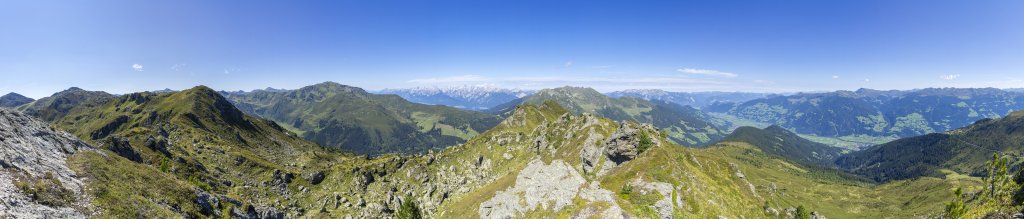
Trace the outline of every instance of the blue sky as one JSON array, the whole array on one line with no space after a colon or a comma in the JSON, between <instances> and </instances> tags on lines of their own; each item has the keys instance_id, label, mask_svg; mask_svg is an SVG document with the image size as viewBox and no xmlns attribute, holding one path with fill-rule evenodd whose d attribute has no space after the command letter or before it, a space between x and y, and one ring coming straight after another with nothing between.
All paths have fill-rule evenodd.
<instances>
[{"instance_id":1,"label":"blue sky","mask_svg":"<svg viewBox=\"0 0 1024 219\"><path fill-rule=\"evenodd\" d=\"M267 87L294 88L328 80L369 89L463 85L485 85L534 89L566 85L589 86L605 91L635 88L656 88L678 91L812 91L865 88L904 89L931 87L1024 87L1024 1L798 1L406 1L56 1L34 0L0 2L0 92L18 92L37 99L72 86L118 93L168 88L183 89L202 84L221 90L248 90Z\"/></svg>"}]
</instances>

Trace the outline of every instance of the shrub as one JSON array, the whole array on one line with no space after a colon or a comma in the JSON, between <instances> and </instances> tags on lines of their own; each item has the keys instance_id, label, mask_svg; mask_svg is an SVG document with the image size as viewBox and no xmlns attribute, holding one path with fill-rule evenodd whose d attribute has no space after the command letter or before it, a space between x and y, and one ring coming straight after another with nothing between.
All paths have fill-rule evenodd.
<instances>
[{"instance_id":1,"label":"shrub","mask_svg":"<svg viewBox=\"0 0 1024 219\"><path fill-rule=\"evenodd\" d=\"M420 209L415 201L412 196L407 195L404 200L402 204L396 213L394 218L403 219L421 219L422 217L420 213Z\"/></svg>"}]
</instances>

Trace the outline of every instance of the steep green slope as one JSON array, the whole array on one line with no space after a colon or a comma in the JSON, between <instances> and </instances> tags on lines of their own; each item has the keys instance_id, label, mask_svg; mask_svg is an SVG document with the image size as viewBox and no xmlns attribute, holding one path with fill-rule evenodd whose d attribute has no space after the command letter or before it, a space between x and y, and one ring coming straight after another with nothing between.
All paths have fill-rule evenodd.
<instances>
[{"instance_id":1,"label":"steep green slope","mask_svg":"<svg viewBox=\"0 0 1024 219\"><path fill-rule=\"evenodd\" d=\"M619 121L634 121L642 123L652 123L656 127L668 133L668 138L673 141L686 146L705 146L722 138L725 134L723 130L710 122L711 118L702 112L691 107L660 101L647 101L640 98L632 97L610 98L590 88L570 87L539 90L536 94L495 108L491 113L506 114L517 105L522 103L533 104L539 104L549 100L554 101L568 110L575 113L589 113Z\"/></svg>"},{"instance_id":2,"label":"steep green slope","mask_svg":"<svg viewBox=\"0 0 1024 219\"><path fill-rule=\"evenodd\" d=\"M979 121L972 125L944 133L936 133L915 137L901 139L888 143L875 146L868 149L847 154L837 159L836 164L852 171L869 177L878 181L884 181L913 178L920 176L943 176L942 170L947 169L962 173L979 176L984 174L986 162L991 158L992 153L997 152L1007 154L1021 154L1024 150L1021 146L1024 142L1024 110L1012 113L1001 119L988 119ZM1013 160L1011 164L1017 164L1020 160Z\"/></svg>"},{"instance_id":3,"label":"steep green slope","mask_svg":"<svg viewBox=\"0 0 1024 219\"><path fill-rule=\"evenodd\" d=\"M763 129L751 127L740 127L724 138L723 142L744 142L757 147L766 153L782 157L795 162L807 165L816 165L824 167L829 167L833 166L833 162L843 151L842 149L814 142L804 139L793 133L778 126L773 125Z\"/></svg>"},{"instance_id":4,"label":"steep green slope","mask_svg":"<svg viewBox=\"0 0 1024 219\"><path fill-rule=\"evenodd\" d=\"M99 91L87 91L76 87L72 87L66 90L58 92L48 97L42 98L31 103L22 106L17 108L25 113L49 122L53 122L62 118L76 108L82 106L87 107L104 104L107 101L114 99L115 96L105 92Z\"/></svg>"},{"instance_id":5,"label":"steep green slope","mask_svg":"<svg viewBox=\"0 0 1024 219\"><path fill-rule=\"evenodd\" d=\"M331 153L286 131L275 123L245 115L217 93L206 87L201 86L187 90L164 93L137 93L121 96L102 105L77 109L54 124L105 150L105 154L77 154L70 161L78 172L86 177L96 204L109 217L133 217L140 212L149 212L155 215L186 215L190 217L205 216L297 215L301 211L284 203L297 189L289 186L289 182L305 180L294 176L304 174L302 167L319 165L332 162L318 156Z\"/></svg>"},{"instance_id":6,"label":"steep green slope","mask_svg":"<svg viewBox=\"0 0 1024 219\"><path fill-rule=\"evenodd\" d=\"M307 139L328 147L336 148L361 154L404 153L417 153L432 149L438 149L461 143L496 124L500 118L487 114L448 107L419 104L408 102L395 95L384 95L370 94L359 88L342 85L330 81L295 90L283 91L273 91L259 90L251 92L233 93L222 93L244 112L276 121Z\"/></svg>"}]
</instances>

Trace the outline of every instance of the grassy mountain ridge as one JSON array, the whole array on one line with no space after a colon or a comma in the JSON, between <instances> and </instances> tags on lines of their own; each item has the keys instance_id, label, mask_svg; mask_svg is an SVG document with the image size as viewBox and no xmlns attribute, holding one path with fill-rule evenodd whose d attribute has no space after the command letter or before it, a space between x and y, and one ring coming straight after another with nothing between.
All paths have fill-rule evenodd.
<instances>
[{"instance_id":1,"label":"grassy mountain ridge","mask_svg":"<svg viewBox=\"0 0 1024 219\"><path fill-rule=\"evenodd\" d=\"M271 201L289 196L291 190L281 181L292 181L293 175L302 174L302 166L314 166L321 162L316 155L330 153L317 145L299 138L270 121L245 115L216 92L206 87L200 86L179 92L155 93L148 92L123 95L102 105L77 109L54 124L103 149L110 154L77 154L70 161L80 174L90 177L89 184L93 189L94 203L106 211L105 216L118 217L133 215L139 212L163 212L156 215L189 215L195 217L218 215L240 216L261 214L272 215L297 214L295 208ZM210 200L224 200L225 203L209 206ZM163 186L147 184L149 180L164 182Z\"/></svg>"},{"instance_id":2,"label":"grassy mountain ridge","mask_svg":"<svg viewBox=\"0 0 1024 219\"><path fill-rule=\"evenodd\" d=\"M573 87L562 87L541 90L533 95L494 108L491 113L506 114L518 104L541 104L546 101L554 101L568 110L575 113L590 113L618 121L635 121L643 123L651 123L668 133L668 138L677 143L689 146L704 146L720 139L725 135L724 131L710 122L711 118L699 110L687 106L683 106L662 101L648 101L640 98L630 97L611 98L602 94L591 88Z\"/></svg>"},{"instance_id":3,"label":"grassy mountain ridge","mask_svg":"<svg viewBox=\"0 0 1024 219\"><path fill-rule=\"evenodd\" d=\"M395 95L385 95L371 94L359 88L347 86L331 82L326 82L294 90L284 91L268 91L262 90L240 93L221 92L244 112L276 121L307 139L317 142L324 146L337 148L362 154L377 154L394 152L405 153L417 153L457 144L489 128L498 122L499 118L487 114L457 109L449 107L418 104L406 101Z\"/></svg>"}]
</instances>

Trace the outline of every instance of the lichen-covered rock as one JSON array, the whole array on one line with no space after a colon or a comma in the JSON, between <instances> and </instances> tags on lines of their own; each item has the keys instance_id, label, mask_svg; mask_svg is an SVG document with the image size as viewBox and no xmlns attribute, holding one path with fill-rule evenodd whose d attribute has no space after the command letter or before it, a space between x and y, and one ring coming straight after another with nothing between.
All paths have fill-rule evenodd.
<instances>
[{"instance_id":1,"label":"lichen-covered rock","mask_svg":"<svg viewBox=\"0 0 1024 219\"><path fill-rule=\"evenodd\" d=\"M647 182L638 178L630 183L634 188L635 192L647 193L656 192L663 198L654 203L653 207L659 215L660 218L672 218L674 209L672 195L673 189L671 184L662 182Z\"/></svg>"},{"instance_id":2,"label":"lichen-covered rock","mask_svg":"<svg viewBox=\"0 0 1024 219\"><path fill-rule=\"evenodd\" d=\"M86 217L87 213L78 211L88 205L89 197L85 194L83 182L79 179L77 174L68 167L66 161L70 155L80 150L92 150L89 146L68 133L51 129L48 124L9 109L0 109L0 201L0 216L6 215L15 218L79 218ZM61 201L68 202L61 206L56 206L52 203L46 204L41 203L31 198L15 185L15 181L24 181L31 180L47 182L58 181L62 191L69 191L71 196Z\"/></svg>"},{"instance_id":3,"label":"lichen-covered rock","mask_svg":"<svg viewBox=\"0 0 1024 219\"><path fill-rule=\"evenodd\" d=\"M633 160L640 152L638 148L640 141L639 134L640 130L632 127L632 125L626 122L622 122L619 129L610 136L608 141L604 143L604 151L609 160L618 165L630 160Z\"/></svg>"},{"instance_id":4,"label":"lichen-covered rock","mask_svg":"<svg viewBox=\"0 0 1024 219\"><path fill-rule=\"evenodd\" d=\"M549 165L538 159L534 159L520 172L513 187L497 193L494 198L482 203L478 211L482 218L507 218L514 217L533 209L541 208L557 211L572 203L580 187L585 183L585 179L573 168L562 160L554 160Z\"/></svg>"}]
</instances>

